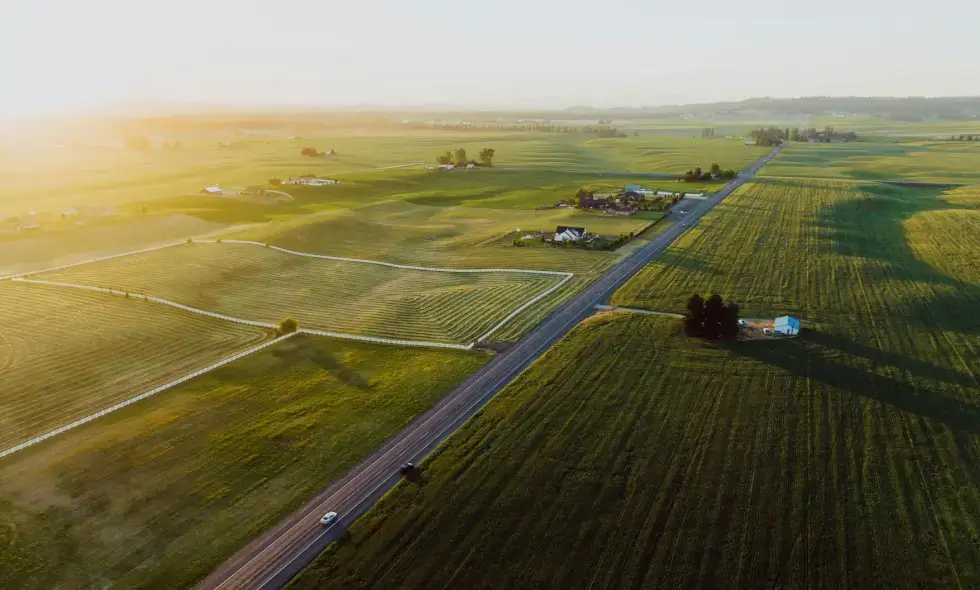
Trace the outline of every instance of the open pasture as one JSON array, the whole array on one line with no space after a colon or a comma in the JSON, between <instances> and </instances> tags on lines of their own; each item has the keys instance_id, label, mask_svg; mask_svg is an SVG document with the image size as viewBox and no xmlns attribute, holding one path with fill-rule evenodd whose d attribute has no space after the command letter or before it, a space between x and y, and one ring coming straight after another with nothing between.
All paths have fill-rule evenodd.
<instances>
[{"instance_id":1,"label":"open pasture","mask_svg":"<svg viewBox=\"0 0 980 590\"><path fill-rule=\"evenodd\" d=\"M115 587L136 588L187 588L195 584L246 543L305 502L333 479L341 476L488 359L488 354L381 346L299 335L120 411L0 461L0 588L30 589ZM147 339L138 345L145 349L170 350L173 344Z\"/></svg>"},{"instance_id":2,"label":"open pasture","mask_svg":"<svg viewBox=\"0 0 980 590\"><path fill-rule=\"evenodd\" d=\"M48 287L2 282L0 289L0 451L8 448L180 377L255 345L270 337L270 331L220 321L144 302Z\"/></svg>"},{"instance_id":3,"label":"open pasture","mask_svg":"<svg viewBox=\"0 0 980 590\"><path fill-rule=\"evenodd\" d=\"M802 177L881 181L886 180L921 182L980 183L980 142L938 142L892 143L860 141L840 144L794 143L780 153L763 171L764 176L779 177Z\"/></svg>"},{"instance_id":4,"label":"open pasture","mask_svg":"<svg viewBox=\"0 0 980 590\"><path fill-rule=\"evenodd\" d=\"M292 316L304 328L399 339L466 344L477 339L522 304L566 279L563 275L519 273L460 273L402 269L366 263L310 258L252 244L219 243L193 243L37 275L32 278L102 287L157 296L199 309L245 319L273 323Z\"/></svg>"},{"instance_id":5,"label":"open pasture","mask_svg":"<svg viewBox=\"0 0 980 590\"><path fill-rule=\"evenodd\" d=\"M241 129L162 132L151 138L149 150L125 149L122 136L92 141L64 140L28 145L5 151L0 163L0 218L36 211L58 213L67 209L88 206L112 207L195 194L204 186L218 185L230 189L266 184L269 179L311 174L352 180L365 171L409 164L435 165L437 156L462 146L473 159L484 146L496 149L495 167L514 167L574 173L681 173L698 165L706 167L713 162L738 170L763 154L762 148L743 146L740 141L720 139L710 140L647 136L605 139L582 133L525 133L478 130L467 132L403 129L343 130L298 135L287 127L259 132ZM336 155L311 158L299 154L304 147L336 150ZM177 149L162 147L164 142L181 142Z\"/></svg>"}]
</instances>

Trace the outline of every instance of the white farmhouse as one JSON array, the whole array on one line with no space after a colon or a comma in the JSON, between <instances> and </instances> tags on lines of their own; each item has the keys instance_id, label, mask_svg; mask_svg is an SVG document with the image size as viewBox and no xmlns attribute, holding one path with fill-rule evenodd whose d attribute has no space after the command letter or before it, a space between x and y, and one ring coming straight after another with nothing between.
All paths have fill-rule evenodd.
<instances>
[{"instance_id":1,"label":"white farmhouse","mask_svg":"<svg viewBox=\"0 0 980 590\"><path fill-rule=\"evenodd\" d=\"M558 226L556 230L553 238L555 242L564 242L568 241L575 242L579 241L585 238L587 232L584 227L578 227Z\"/></svg>"}]
</instances>

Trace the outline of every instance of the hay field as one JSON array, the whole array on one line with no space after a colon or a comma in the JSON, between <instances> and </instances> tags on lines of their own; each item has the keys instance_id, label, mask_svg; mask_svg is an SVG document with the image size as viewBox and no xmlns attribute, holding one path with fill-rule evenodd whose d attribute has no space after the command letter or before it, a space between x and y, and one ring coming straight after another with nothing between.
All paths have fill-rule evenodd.
<instances>
[{"instance_id":1,"label":"hay field","mask_svg":"<svg viewBox=\"0 0 980 590\"><path fill-rule=\"evenodd\" d=\"M260 343L270 337L269 331L220 321L138 301L47 287L2 282L0 289L0 451L8 448L151 389Z\"/></svg>"},{"instance_id":2,"label":"hay field","mask_svg":"<svg viewBox=\"0 0 980 590\"><path fill-rule=\"evenodd\" d=\"M274 324L286 317L294 317L303 328L399 339L466 344L478 338L523 303L560 282L564 276L517 273L449 273L402 269L363 263L308 258L250 244L216 243L195 243L31 276L36 279L103 287L159 297L215 313Z\"/></svg>"}]
</instances>

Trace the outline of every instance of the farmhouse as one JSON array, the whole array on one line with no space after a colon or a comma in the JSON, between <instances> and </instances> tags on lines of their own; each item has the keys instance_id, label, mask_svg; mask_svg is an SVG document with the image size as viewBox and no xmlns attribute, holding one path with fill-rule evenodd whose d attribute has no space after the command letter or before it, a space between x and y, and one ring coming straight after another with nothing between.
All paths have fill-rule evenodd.
<instances>
[{"instance_id":1,"label":"farmhouse","mask_svg":"<svg viewBox=\"0 0 980 590\"><path fill-rule=\"evenodd\" d=\"M340 183L336 180L323 178L318 178L314 176L302 176L295 179L291 179L284 182L283 184L301 185L310 186L326 186Z\"/></svg>"},{"instance_id":2,"label":"farmhouse","mask_svg":"<svg viewBox=\"0 0 980 590\"><path fill-rule=\"evenodd\" d=\"M203 188L200 192L201 194L214 195L223 195L223 191L220 187L216 186L207 187Z\"/></svg>"},{"instance_id":3,"label":"farmhouse","mask_svg":"<svg viewBox=\"0 0 980 590\"><path fill-rule=\"evenodd\" d=\"M553 238L555 242L567 242L565 241L576 242L582 240L586 235L586 229L583 227L578 227L558 226L556 230Z\"/></svg>"},{"instance_id":4,"label":"farmhouse","mask_svg":"<svg viewBox=\"0 0 980 590\"><path fill-rule=\"evenodd\" d=\"M774 334L786 336L795 336L799 334L800 327L800 323L797 318L790 316L782 316L776 318L774 321L773 330Z\"/></svg>"},{"instance_id":5,"label":"farmhouse","mask_svg":"<svg viewBox=\"0 0 980 590\"><path fill-rule=\"evenodd\" d=\"M579 207L582 209L604 209L608 205L608 201L603 198L584 197L579 200Z\"/></svg>"},{"instance_id":6,"label":"farmhouse","mask_svg":"<svg viewBox=\"0 0 980 590\"><path fill-rule=\"evenodd\" d=\"M438 168L443 169L453 169L456 167L452 164L440 164L439 163Z\"/></svg>"}]
</instances>

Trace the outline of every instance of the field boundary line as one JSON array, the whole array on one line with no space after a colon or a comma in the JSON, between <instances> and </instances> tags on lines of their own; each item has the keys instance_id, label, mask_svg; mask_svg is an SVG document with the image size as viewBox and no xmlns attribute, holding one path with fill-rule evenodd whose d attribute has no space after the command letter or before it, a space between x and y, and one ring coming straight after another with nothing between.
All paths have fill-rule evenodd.
<instances>
[{"instance_id":1,"label":"field boundary line","mask_svg":"<svg viewBox=\"0 0 980 590\"><path fill-rule=\"evenodd\" d=\"M118 258L133 255L161 250L179 245L186 242L174 242L166 244L120 253L99 257L53 267L13 274L0 277L0 280L10 280L17 279L37 274L62 270L79 266Z\"/></svg>"},{"instance_id":2,"label":"field boundary line","mask_svg":"<svg viewBox=\"0 0 980 590\"><path fill-rule=\"evenodd\" d=\"M276 324L255 321L211 312L188 306L159 297L129 292L116 289L71 283L22 278L15 278L11 281L24 283L75 289L133 298L164 305L189 312L239 324L274 329L279 328Z\"/></svg>"},{"instance_id":3,"label":"field boundary line","mask_svg":"<svg viewBox=\"0 0 980 590\"><path fill-rule=\"evenodd\" d=\"M24 442L0 452L0 459L59 435L140 401L162 392L254 353L281 342L299 333L293 332L278 337L236 354L136 396L70 423L57 429Z\"/></svg>"},{"instance_id":4,"label":"field boundary line","mask_svg":"<svg viewBox=\"0 0 980 590\"><path fill-rule=\"evenodd\" d=\"M164 305L192 313L234 323L272 329L279 328L276 324L245 319L216 313L185 305L155 296L129 292L116 289L71 283L22 278L13 278L14 282L75 289L124 297L128 295L133 299L156 303ZM406 340L300 328L295 332L306 334L331 337L341 339L386 344L420 347L443 348L462 350L469 350L473 349L473 343L467 344L442 343L438 342L415 340Z\"/></svg>"},{"instance_id":5,"label":"field boundary line","mask_svg":"<svg viewBox=\"0 0 980 590\"><path fill-rule=\"evenodd\" d=\"M244 319L211 312L185 305L163 298L115 289L70 283L27 278L27 277L132 255L151 252L182 245L186 243L230 244L249 245L271 249L284 253L309 258L375 265L406 270L462 274L518 274L563 277L559 282L526 301L474 341L467 344L457 344L410 340L393 339L319 330L299 329L303 333L358 341L420 347L450 348L469 351L478 342L484 341L502 328L515 317L562 287L574 277L574 273L564 271L506 268L442 268L400 264L381 261L301 252L265 243L248 240L197 239L173 243L101 257L55 267L7 276L0 279L35 284L71 288L122 296L132 296L198 314L235 323L273 329L278 327L274 324Z\"/></svg>"},{"instance_id":6,"label":"field boundary line","mask_svg":"<svg viewBox=\"0 0 980 590\"><path fill-rule=\"evenodd\" d=\"M502 268L442 268L400 264L374 260L334 256L310 253L292 250L256 241L226 239L228 240L195 240L194 243L244 244L264 247L285 253L305 257L356 263L370 264L408 270L450 273L508 273L533 274L570 277L575 275L571 272L528 269Z\"/></svg>"},{"instance_id":7,"label":"field boundary line","mask_svg":"<svg viewBox=\"0 0 980 590\"><path fill-rule=\"evenodd\" d=\"M513 311L487 332L477 338L475 342L480 342L484 341L500 329L512 319L542 299L553 293L574 277L573 273L567 273L565 277L555 285L544 291L526 302Z\"/></svg>"}]
</instances>

